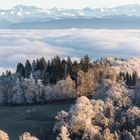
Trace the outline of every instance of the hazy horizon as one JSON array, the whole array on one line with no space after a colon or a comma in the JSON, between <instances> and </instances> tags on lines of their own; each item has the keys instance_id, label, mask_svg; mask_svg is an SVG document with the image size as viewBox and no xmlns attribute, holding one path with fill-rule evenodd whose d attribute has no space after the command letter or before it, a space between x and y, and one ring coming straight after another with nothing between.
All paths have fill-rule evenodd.
<instances>
[{"instance_id":1,"label":"hazy horizon","mask_svg":"<svg viewBox=\"0 0 140 140\"><path fill-rule=\"evenodd\" d=\"M62 1L54 0L50 0L52 1L46 0L11 0L13 1L9 0L5 0L4 2L3 0L0 6L0 9L9 9L17 5L20 5L35 6L46 9L49 8L57 7L58 8L74 8L79 9L87 7L96 8L105 8L103 7L109 8L123 5L132 4L139 4L140 6L140 1L138 0L123 0L125 1L119 0L110 0L106 1L102 0L95 1L97 0L75 0L77 1L71 0L60 0Z\"/></svg>"}]
</instances>

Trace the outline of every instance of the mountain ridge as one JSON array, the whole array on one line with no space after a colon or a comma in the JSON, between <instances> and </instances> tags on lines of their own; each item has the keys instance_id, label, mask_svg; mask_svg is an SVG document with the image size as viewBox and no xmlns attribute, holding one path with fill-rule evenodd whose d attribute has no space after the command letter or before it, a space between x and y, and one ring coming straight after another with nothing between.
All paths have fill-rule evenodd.
<instances>
[{"instance_id":1,"label":"mountain ridge","mask_svg":"<svg viewBox=\"0 0 140 140\"><path fill-rule=\"evenodd\" d=\"M112 23L111 20L117 18L118 22L121 23L122 21L122 19L126 19L126 22L129 23L129 21L133 20L135 22L134 20L140 20L140 5L127 5L119 6L115 8L91 8L87 7L82 9L68 9L60 8L42 9L34 6L30 6L18 5L11 9L5 10L0 9L0 22L7 21L6 24L0 24L0 28L23 28L24 24L26 24L30 25L30 23L33 23L34 25L30 26L34 28L37 26L38 22L43 22L45 21L46 26L42 28L56 28L58 27L51 26L52 22L49 26L48 24L50 21L54 21L53 22L57 20L57 22L55 26L59 24L61 24L63 27L63 23L60 21L63 20L70 19L74 20L75 18L77 21L77 23L82 21L78 21L81 19L87 20L88 21L92 19L104 19L108 21L112 25L116 23L116 21ZM90 23L93 24L93 28L108 28L106 25L104 26L103 27L101 22L105 23L104 22L104 21L97 22L96 24L102 26L96 27L96 25L94 23L95 20L94 20ZM79 24L79 28L88 28L88 23L86 26L82 27ZM68 28L75 28L71 26L69 27L68 25ZM122 23L122 25L127 23ZM41 27L41 24L38 26ZM31 28L29 27L24 27L27 28ZM68 21L65 22L68 23ZM137 27L140 28L140 26Z\"/></svg>"}]
</instances>

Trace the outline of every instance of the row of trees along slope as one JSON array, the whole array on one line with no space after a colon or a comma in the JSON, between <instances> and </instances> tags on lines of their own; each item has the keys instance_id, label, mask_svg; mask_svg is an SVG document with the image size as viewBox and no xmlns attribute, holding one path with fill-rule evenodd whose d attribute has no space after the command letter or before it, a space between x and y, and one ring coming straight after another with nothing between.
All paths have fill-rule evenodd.
<instances>
[{"instance_id":1,"label":"row of trees along slope","mask_svg":"<svg viewBox=\"0 0 140 140\"><path fill-rule=\"evenodd\" d=\"M79 61L72 61L70 57L63 59L57 56L52 59L47 61L43 58L35 60L31 63L28 59L24 65L19 62L16 69L16 73L12 73L8 71L0 76L0 104L4 105L7 104L24 104L43 103L47 101L54 100L60 100L65 99L74 98L78 96L89 96L93 95L105 78L106 79L110 79L113 81L117 81L121 80L125 81L129 88L130 88L136 84L137 74L135 73L121 72L116 74L116 72L111 67L111 63L104 60L99 61L99 63L95 62L93 64L87 54Z\"/></svg>"}]
</instances>

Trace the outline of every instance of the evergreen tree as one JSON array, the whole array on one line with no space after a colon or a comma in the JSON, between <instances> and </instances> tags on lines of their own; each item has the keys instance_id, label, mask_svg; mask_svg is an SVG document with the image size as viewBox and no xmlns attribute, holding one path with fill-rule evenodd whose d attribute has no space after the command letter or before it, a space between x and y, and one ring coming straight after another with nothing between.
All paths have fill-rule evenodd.
<instances>
[{"instance_id":1,"label":"evergreen tree","mask_svg":"<svg viewBox=\"0 0 140 140\"><path fill-rule=\"evenodd\" d=\"M62 78L66 78L67 74L67 63L65 59L62 59L61 66Z\"/></svg>"},{"instance_id":2,"label":"evergreen tree","mask_svg":"<svg viewBox=\"0 0 140 140\"><path fill-rule=\"evenodd\" d=\"M18 76L20 80L22 78L20 77L25 77L25 69L23 64L22 63L18 63L16 71L16 72Z\"/></svg>"},{"instance_id":3,"label":"evergreen tree","mask_svg":"<svg viewBox=\"0 0 140 140\"><path fill-rule=\"evenodd\" d=\"M5 74L6 76L10 76L11 75L11 71L9 71L7 70Z\"/></svg>"},{"instance_id":4,"label":"evergreen tree","mask_svg":"<svg viewBox=\"0 0 140 140\"><path fill-rule=\"evenodd\" d=\"M126 78L125 76L126 83L129 87L130 85L130 76L128 72L126 72Z\"/></svg>"},{"instance_id":5,"label":"evergreen tree","mask_svg":"<svg viewBox=\"0 0 140 140\"><path fill-rule=\"evenodd\" d=\"M120 79L122 80L126 80L126 74L124 72L120 72Z\"/></svg>"},{"instance_id":6,"label":"evergreen tree","mask_svg":"<svg viewBox=\"0 0 140 140\"><path fill-rule=\"evenodd\" d=\"M51 61L50 63L49 59L46 65L46 69L44 73L43 72L43 76L42 80L43 84L48 85L46 84L50 83L51 71Z\"/></svg>"},{"instance_id":7,"label":"evergreen tree","mask_svg":"<svg viewBox=\"0 0 140 140\"><path fill-rule=\"evenodd\" d=\"M133 72L132 77L133 82L132 83L134 87L136 84L137 77L137 73L135 72Z\"/></svg>"},{"instance_id":8,"label":"evergreen tree","mask_svg":"<svg viewBox=\"0 0 140 140\"><path fill-rule=\"evenodd\" d=\"M87 72L90 67L91 69L92 65L90 62L91 61L89 57L87 56L89 55L85 55L80 61L80 65L81 69L83 72Z\"/></svg>"},{"instance_id":9,"label":"evergreen tree","mask_svg":"<svg viewBox=\"0 0 140 140\"><path fill-rule=\"evenodd\" d=\"M38 59L36 60L37 66L37 70L40 70L41 68L40 60Z\"/></svg>"},{"instance_id":10,"label":"evergreen tree","mask_svg":"<svg viewBox=\"0 0 140 140\"><path fill-rule=\"evenodd\" d=\"M50 83L50 76L48 72L46 70L43 75L43 82L42 80L43 84L48 85L46 84Z\"/></svg>"},{"instance_id":11,"label":"evergreen tree","mask_svg":"<svg viewBox=\"0 0 140 140\"><path fill-rule=\"evenodd\" d=\"M76 83L76 88L77 86L77 74L79 70L79 63L78 65L77 61L74 61L72 65L72 70L71 75L72 81L73 79Z\"/></svg>"},{"instance_id":12,"label":"evergreen tree","mask_svg":"<svg viewBox=\"0 0 140 140\"><path fill-rule=\"evenodd\" d=\"M72 62L69 56L67 59L67 74L71 74L72 70Z\"/></svg>"},{"instance_id":13,"label":"evergreen tree","mask_svg":"<svg viewBox=\"0 0 140 140\"><path fill-rule=\"evenodd\" d=\"M32 65L32 72L38 71L37 70L37 64L35 60L33 60Z\"/></svg>"},{"instance_id":14,"label":"evergreen tree","mask_svg":"<svg viewBox=\"0 0 140 140\"><path fill-rule=\"evenodd\" d=\"M51 71L51 64L50 60L48 60L46 68L46 73L47 71L50 75Z\"/></svg>"},{"instance_id":15,"label":"evergreen tree","mask_svg":"<svg viewBox=\"0 0 140 140\"><path fill-rule=\"evenodd\" d=\"M29 79L31 74L32 68L30 62L27 60L25 64L25 77Z\"/></svg>"},{"instance_id":16,"label":"evergreen tree","mask_svg":"<svg viewBox=\"0 0 140 140\"><path fill-rule=\"evenodd\" d=\"M55 83L61 79L62 79L61 65L61 60L59 56L57 55L53 60L53 75L54 83Z\"/></svg>"},{"instance_id":17,"label":"evergreen tree","mask_svg":"<svg viewBox=\"0 0 140 140\"><path fill-rule=\"evenodd\" d=\"M46 70L47 64L45 59L44 58L43 56L39 61L41 62L39 62L40 64L40 70L42 71Z\"/></svg>"}]
</instances>

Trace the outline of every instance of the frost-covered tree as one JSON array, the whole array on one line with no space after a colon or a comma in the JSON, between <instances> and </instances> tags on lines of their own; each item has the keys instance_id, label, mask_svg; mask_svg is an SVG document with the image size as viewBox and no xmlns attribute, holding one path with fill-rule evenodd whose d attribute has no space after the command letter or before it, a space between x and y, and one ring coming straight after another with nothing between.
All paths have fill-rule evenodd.
<instances>
[{"instance_id":1,"label":"frost-covered tree","mask_svg":"<svg viewBox=\"0 0 140 140\"><path fill-rule=\"evenodd\" d=\"M139 130L140 122L140 110L138 106L137 108L133 102L134 95L134 91L129 89L124 82L120 83L115 83L108 79L103 81L103 82L98 88L92 100L90 100L86 97L82 97L78 98L76 104L71 107L69 112L61 113L56 117L57 121L55 127L55 132L60 136L62 127L66 127L68 132L67 133L70 139L75 140L109 140L138 140L140 137L140 128Z\"/></svg>"},{"instance_id":2,"label":"frost-covered tree","mask_svg":"<svg viewBox=\"0 0 140 140\"><path fill-rule=\"evenodd\" d=\"M9 137L7 133L1 130L0 131L0 140L9 140Z\"/></svg>"},{"instance_id":3,"label":"frost-covered tree","mask_svg":"<svg viewBox=\"0 0 140 140\"><path fill-rule=\"evenodd\" d=\"M61 80L57 82L56 86L55 86L57 94L58 94L58 98L60 95L60 98L68 98L66 97L71 98L69 97L73 98L76 97L76 87L75 82L71 79L70 75L68 75L65 80Z\"/></svg>"},{"instance_id":4,"label":"frost-covered tree","mask_svg":"<svg viewBox=\"0 0 140 140\"><path fill-rule=\"evenodd\" d=\"M5 75L1 77L0 78L0 90L1 104L11 104L13 96L14 93L13 88L16 84L17 76L16 74L11 74L13 75Z\"/></svg>"},{"instance_id":5,"label":"frost-covered tree","mask_svg":"<svg viewBox=\"0 0 140 140\"><path fill-rule=\"evenodd\" d=\"M39 140L39 139L33 136L31 136L31 134L27 132L26 132L22 134L23 135L18 138L21 140Z\"/></svg>"},{"instance_id":6,"label":"frost-covered tree","mask_svg":"<svg viewBox=\"0 0 140 140\"><path fill-rule=\"evenodd\" d=\"M5 76L0 77L0 105L15 104L28 104L43 103L49 100L58 100L63 99L76 98L76 87L75 83L71 78L70 76L67 76L66 79L58 81L57 84L53 85L47 84L49 85L44 85L41 79L35 79L31 76L28 80L28 78L17 78L19 77L15 74L11 74L13 75Z\"/></svg>"},{"instance_id":7,"label":"frost-covered tree","mask_svg":"<svg viewBox=\"0 0 140 140\"><path fill-rule=\"evenodd\" d=\"M43 89L43 85L41 81L42 80L37 80L37 81L36 83L35 79L31 78L29 79L23 79L25 80L21 83L22 85L22 89L25 100L25 103L30 103L28 104L34 103L38 103L42 102Z\"/></svg>"},{"instance_id":8,"label":"frost-covered tree","mask_svg":"<svg viewBox=\"0 0 140 140\"><path fill-rule=\"evenodd\" d=\"M86 95L84 96L88 95L86 96L93 94L93 93L95 89L94 73L95 72L91 69L89 69L88 72L84 73L83 71L79 71L78 73L77 80L77 92L78 96L81 96Z\"/></svg>"},{"instance_id":9,"label":"frost-covered tree","mask_svg":"<svg viewBox=\"0 0 140 140\"><path fill-rule=\"evenodd\" d=\"M23 104L24 102L24 97L23 92L21 87L21 83L19 79L17 77L17 79L14 86L13 87L13 94L14 92L12 100L12 104Z\"/></svg>"},{"instance_id":10,"label":"frost-covered tree","mask_svg":"<svg viewBox=\"0 0 140 140\"><path fill-rule=\"evenodd\" d=\"M76 105L73 106L68 114L64 113L67 115L65 117L63 114L62 120L58 121L55 126L55 129L56 128L60 128L58 129L61 130L60 124L65 127L67 127L68 132L69 132L71 140L72 139L87 139L92 140L100 132L102 124L104 126L106 126L108 123L108 119L102 114L104 103L101 101L96 101L98 102L93 101L91 102L88 98L83 96L78 99ZM61 119L60 118L60 115L58 114L57 120ZM99 119L99 117L102 121L100 123ZM58 127L57 127L56 126L60 126ZM94 119L94 123L93 121Z\"/></svg>"},{"instance_id":11,"label":"frost-covered tree","mask_svg":"<svg viewBox=\"0 0 140 140\"><path fill-rule=\"evenodd\" d=\"M69 137L69 133L66 127L62 126L61 129L59 136L55 139L57 140L71 140Z\"/></svg>"},{"instance_id":12,"label":"frost-covered tree","mask_svg":"<svg viewBox=\"0 0 140 140\"><path fill-rule=\"evenodd\" d=\"M127 88L126 84L122 82L120 83L113 83L111 80L107 79L107 80L105 79L99 86L96 92L95 96L92 97L96 99L101 99L105 101L110 100L117 106L121 107L122 106L132 105L132 101L131 99L133 96L133 92L129 89Z\"/></svg>"},{"instance_id":13,"label":"frost-covered tree","mask_svg":"<svg viewBox=\"0 0 140 140\"><path fill-rule=\"evenodd\" d=\"M76 87L75 82L71 79L72 78L68 75L65 80L61 80L56 83L56 85L48 85L44 87L44 92L46 100L53 100L66 99L75 98L77 97L76 92Z\"/></svg>"}]
</instances>

